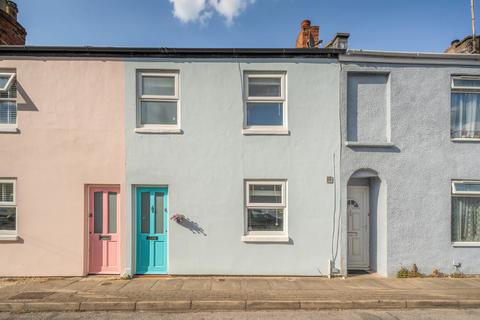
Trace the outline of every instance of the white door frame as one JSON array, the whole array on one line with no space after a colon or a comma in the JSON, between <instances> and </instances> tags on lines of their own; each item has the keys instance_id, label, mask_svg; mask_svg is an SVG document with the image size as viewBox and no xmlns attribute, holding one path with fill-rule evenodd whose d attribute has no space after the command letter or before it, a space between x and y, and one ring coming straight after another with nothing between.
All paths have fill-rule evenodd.
<instances>
[{"instance_id":1,"label":"white door frame","mask_svg":"<svg viewBox=\"0 0 480 320\"><path fill-rule=\"evenodd\" d=\"M347 206L347 270L370 270L370 263L369 258L370 248L369 241L370 243L369 230L370 219L369 196L369 186L347 186L347 201L351 199L353 193L361 192L361 199L357 199L362 202L360 205L362 213L363 226L361 228L363 235L361 240L361 243L363 254L361 261L351 261L350 255L350 251L349 247L351 242L349 238L355 236L353 232L349 231L351 225L348 210L348 202Z\"/></svg>"}]
</instances>

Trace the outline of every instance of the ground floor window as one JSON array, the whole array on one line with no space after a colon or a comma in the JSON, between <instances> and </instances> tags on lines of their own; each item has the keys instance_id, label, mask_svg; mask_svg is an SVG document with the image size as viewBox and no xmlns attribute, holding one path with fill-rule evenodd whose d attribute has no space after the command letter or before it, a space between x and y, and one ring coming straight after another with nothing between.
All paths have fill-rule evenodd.
<instances>
[{"instance_id":1,"label":"ground floor window","mask_svg":"<svg viewBox=\"0 0 480 320\"><path fill-rule=\"evenodd\" d=\"M480 242L480 181L453 181L452 186L452 242Z\"/></svg>"},{"instance_id":2,"label":"ground floor window","mask_svg":"<svg viewBox=\"0 0 480 320\"><path fill-rule=\"evenodd\" d=\"M286 184L286 180L270 180L266 181L260 180L247 180L245 186L246 193L245 196L245 216L246 226L245 235L285 235L287 228L287 219Z\"/></svg>"},{"instance_id":3,"label":"ground floor window","mask_svg":"<svg viewBox=\"0 0 480 320\"><path fill-rule=\"evenodd\" d=\"M8 179L0 179L0 235L4 234L16 234L16 181Z\"/></svg>"}]
</instances>

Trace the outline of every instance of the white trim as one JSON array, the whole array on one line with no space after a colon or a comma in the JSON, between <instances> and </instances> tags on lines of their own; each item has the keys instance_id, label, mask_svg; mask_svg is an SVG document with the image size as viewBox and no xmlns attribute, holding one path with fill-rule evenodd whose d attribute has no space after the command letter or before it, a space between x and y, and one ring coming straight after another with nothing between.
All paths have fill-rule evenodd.
<instances>
[{"instance_id":1,"label":"white trim","mask_svg":"<svg viewBox=\"0 0 480 320\"><path fill-rule=\"evenodd\" d=\"M246 235L242 236L241 241L246 242L279 242L283 243L288 242L290 241L288 235Z\"/></svg>"},{"instance_id":2,"label":"white trim","mask_svg":"<svg viewBox=\"0 0 480 320\"><path fill-rule=\"evenodd\" d=\"M480 242L452 242L452 246L455 247L480 247Z\"/></svg>"},{"instance_id":3,"label":"white trim","mask_svg":"<svg viewBox=\"0 0 480 320\"><path fill-rule=\"evenodd\" d=\"M5 241L16 241L20 238L19 237L16 233L11 235L5 234L0 234L0 242Z\"/></svg>"},{"instance_id":4,"label":"white trim","mask_svg":"<svg viewBox=\"0 0 480 320\"><path fill-rule=\"evenodd\" d=\"M16 74L14 73L0 73L0 77L4 76L8 76L9 78L6 83L5 86L1 87L0 88L0 92L5 92L9 90L15 78Z\"/></svg>"},{"instance_id":5,"label":"white trim","mask_svg":"<svg viewBox=\"0 0 480 320\"><path fill-rule=\"evenodd\" d=\"M388 148L396 146L392 143L367 143L352 141L345 141L345 146L352 147L361 147L380 148Z\"/></svg>"},{"instance_id":6,"label":"white trim","mask_svg":"<svg viewBox=\"0 0 480 320\"><path fill-rule=\"evenodd\" d=\"M17 124L0 124L0 134L1 132L8 133L14 133L19 132L19 130L17 126Z\"/></svg>"},{"instance_id":7,"label":"white trim","mask_svg":"<svg viewBox=\"0 0 480 320\"><path fill-rule=\"evenodd\" d=\"M480 141L480 138L451 138L451 141L454 142L471 142Z\"/></svg>"},{"instance_id":8,"label":"white trim","mask_svg":"<svg viewBox=\"0 0 480 320\"><path fill-rule=\"evenodd\" d=\"M258 127L253 128L255 129L242 129L242 134L245 135L290 135L290 131L289 130L282 127L282 128L259 127Z\"/></svg>"},{"instance_id":9,"label":"white trim","mask_svg":"<svg viewBox=\"0 0 480 320\"><path fill-rule=\"evenodd\" d=\"M460 92L470 91L475 92L476 92L480 91L480 86L476 87L462 86L455 86L454 81L455 80L469 80L480 81L480 77L476 76L471 76L465 75L459 76L452 76L451 79L451 87L452 91L460 90Z\"/></svg>"},{"instance_id":10,"label":"white trim","mask_svg":"<svg viewBox=\"0 0 480 320\"><path fill-rule=\"evenodd\" d=\"M163 133L168 134L182 134L183 132L184 131L178 128L156 127L141 127L139 128L135 128L134 131L135 133L146 134L153 134L157 133L159 134Z\"/></svg>"},{"instance_id":11,"label":"white trim","mask_svg":"<svg viewBox=\"0 0 480 320\"><path fill-rule=\"evenodd\" d=\"M179 70L173 70L141 71L141 70L137 72L137 94L136 117L136 128L134 132L139 133L160 133L167 134L171 133L173 134L184 133L181 129L181 107L179 81ZM173 125L151 124L141 124L141 101L160 102L176 102L177 114L177 123ZM153 95L143 95L143 76L162 77L173 77L174 79L175 92L173 96Z\"/></svg>"},{"instance_id":12,"label":"white trim","mask_svg":"<svg viewBox=\"0 0 480 320\"><path fill-rule=\"evenodd\" d=\"M476 195L480 197L480 191L457 191L456 186L456 184L461 184L466 185L470 184L471 185L480 185L480 181L471 180L467 181L459 180L452 180L451 184L452 186L452 196L459 195Z\"/></svg>"},{"instance_id":13,"label":"white trim","mask_svg":"<svg viewBox=\"0 0 480 320\"><path fill-rule=\"evenodd\" d=\"M246 197L245 201L246 203L246 207L251 208L256 208L273 207L271 208L280 207L286 207L286 201L285 196L286 190L286 182L283 180L276 181L272 180L268 181L256 180L246 180ZM281 185L281 203L252 203L249 201L250 191L250 185Z\"/></svg>"},{"instance_id":14,"label":"white trim","mask_svg":"<svg viewBox=\"0 0 480 320\"><path fill-rule=\"evenodd\" d=\"M282 134L288 133L288 115L287 82L287 71L271 71L267 72L258 70L244 70L244 86L243 90L244 98L243 109L244 117L242 134L279 134L278 131ZM282 104L282 125L262 126L247 126L247 103L278 103ZM280 87L280 97L249 97L249 78L281 78Z\"/></svg>"}]
</instances>

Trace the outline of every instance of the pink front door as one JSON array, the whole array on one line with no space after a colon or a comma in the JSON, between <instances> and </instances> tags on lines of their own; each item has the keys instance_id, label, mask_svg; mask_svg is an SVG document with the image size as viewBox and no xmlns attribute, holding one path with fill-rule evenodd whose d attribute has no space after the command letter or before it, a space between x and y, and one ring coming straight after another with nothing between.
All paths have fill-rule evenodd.
<instances>
[{"instance_id":1,"label":"pink front door","mask_svg":"<svg viewBox=\"0 0 480 320\"><path fill-rule=\"evenodd\" d=\"M119 235L120 189L117 187L93 187L89 189L89 211L88 215L89 219L89 274L120 274L120 240Z\"/></svg>"}]
</instances>

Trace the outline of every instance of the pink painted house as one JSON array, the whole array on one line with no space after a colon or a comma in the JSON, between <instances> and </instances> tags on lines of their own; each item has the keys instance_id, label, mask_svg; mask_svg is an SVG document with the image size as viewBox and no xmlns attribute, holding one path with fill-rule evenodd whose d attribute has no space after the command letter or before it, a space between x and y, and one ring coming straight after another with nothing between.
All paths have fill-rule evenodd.
<instances>
[{"instance_id":1,"label":"pink painted house","mask_svg":"<svg viewBox=\"0 0 480 320\"><path fill-rule=\"evenodd\" d=\"M0 178L0 270L0 276L80 276L89 273L108 273L119 274L125 258L120 254L124 241L118 235L123 234L124 200L124 63L120 61L77 57L60 57L43 58L37 57L17 57L0 61Z\"/></svg>"}]
</instances>

